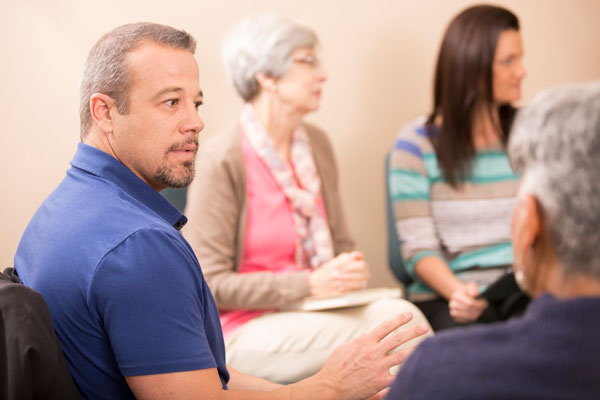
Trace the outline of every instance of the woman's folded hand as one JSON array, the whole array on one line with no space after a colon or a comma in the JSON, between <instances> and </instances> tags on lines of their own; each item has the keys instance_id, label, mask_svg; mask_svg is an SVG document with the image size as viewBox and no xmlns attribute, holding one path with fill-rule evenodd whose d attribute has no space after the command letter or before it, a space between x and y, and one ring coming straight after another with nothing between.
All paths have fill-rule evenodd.
<instances>
[{"instance_id":1,"label":"woman's folded hand","mask_svg":"<svg viewBox=\"0 0 600 400\"><path fill-rule=\"evenodd\" d=\"M366 287L367 283L371 276L367 263L364 261L362 252L355 251L340 254L331 260L325 263L313 271L309 277L309 284L312 296L327 296L339 294L348 291L357 290Z\"/></svg>"}]
</instances>

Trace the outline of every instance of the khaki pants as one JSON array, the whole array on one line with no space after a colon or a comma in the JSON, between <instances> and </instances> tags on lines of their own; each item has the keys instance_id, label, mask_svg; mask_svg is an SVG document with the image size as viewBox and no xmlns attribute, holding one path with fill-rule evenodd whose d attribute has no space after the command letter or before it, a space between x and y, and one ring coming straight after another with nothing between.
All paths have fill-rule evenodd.
<instances>
[{"instance_id":1,"label":"khaki pants","mask_svg":"<svg viewBox=\"0 0 600 400\"><path fill-rule=\"evenodd\" d=\"M410 302L402 299L382 299L365 306L323 311L312 311L276 312L263 315L250 321L237 330L226 342L227 363L239 371L280 383L292 383L303 379L316 373L333 350L338 346L361 334L369 331L383 321L403 312L410 311L413 315L413 320L406 326L427 321L420 310ZM421 337L404 344L400 347L414 346L425 338ZM426 337L433 334L430 330Z\"/></svg>"}]
</instances>

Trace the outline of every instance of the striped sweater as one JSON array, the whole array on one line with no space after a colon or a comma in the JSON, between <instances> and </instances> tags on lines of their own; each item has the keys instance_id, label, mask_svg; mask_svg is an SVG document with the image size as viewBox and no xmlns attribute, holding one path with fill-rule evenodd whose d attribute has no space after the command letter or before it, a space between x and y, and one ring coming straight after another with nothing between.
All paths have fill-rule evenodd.
<instances>
[{"instance_id":1,"label":"striped sweater","mask_svg":"<svg viewBox=\"0 0 600 400\"><path fill-rule=\"evenodd\" d=\"M471 280L478 274L485 276L485 268L512 264L512 248L510 242L510 219L519 178L513 173L504 149L500 147L479 150L473 160L470 174L457 190L447 183L438 165L436 155L424 127L425 118L421 117L403 127L398 136L390 156L389 185L402 255L407 271L416 280L407 290L412 294L433 294L432 290L419 280L413 269L419 260L427 256L436 256L444 259L460 280ZM489 279L474 279L482 284L490 283L492 274ZM464 272L477 266L482 270Z\"/></svg>"}]
</instances>

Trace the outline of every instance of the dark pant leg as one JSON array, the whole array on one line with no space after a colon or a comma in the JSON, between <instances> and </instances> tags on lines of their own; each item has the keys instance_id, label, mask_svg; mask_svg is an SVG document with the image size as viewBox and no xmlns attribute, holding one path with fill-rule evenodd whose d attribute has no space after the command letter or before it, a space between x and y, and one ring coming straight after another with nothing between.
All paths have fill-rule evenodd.
<instances>
[{"instance_id":1,"label":"dark pant leg","mask_svg":"<svg viewBox=\"0 0 600 400\"><path fill-rule=\"evenodd\" d=\"M438 331L450 328L458 327L468 325L466 324L458 323L450 316L449 311L448 302L444 299L439 298L437 299L413 303L424 313L434 331Z\"/></svg>"}]
</instances>

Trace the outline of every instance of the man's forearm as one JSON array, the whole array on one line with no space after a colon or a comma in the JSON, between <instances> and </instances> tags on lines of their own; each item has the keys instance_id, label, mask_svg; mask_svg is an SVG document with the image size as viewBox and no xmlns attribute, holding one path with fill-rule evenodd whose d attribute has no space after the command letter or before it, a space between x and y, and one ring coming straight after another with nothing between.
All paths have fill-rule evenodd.
<instances>
[{"instance_id":1,"label":"man's forearm","mask_svg":"<svg viewBox=\"0 0 600 400\"><path fill-rule=\"evenodd\" d=\"M228 385L229 388L233 390L241 390L264 391L271 391L283 386L283 385L271 382L264 379L252 376L239 371L235 369L228 365L227 369L230 375L230 379Z\"/></svg>"}]
</instances>

